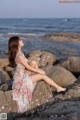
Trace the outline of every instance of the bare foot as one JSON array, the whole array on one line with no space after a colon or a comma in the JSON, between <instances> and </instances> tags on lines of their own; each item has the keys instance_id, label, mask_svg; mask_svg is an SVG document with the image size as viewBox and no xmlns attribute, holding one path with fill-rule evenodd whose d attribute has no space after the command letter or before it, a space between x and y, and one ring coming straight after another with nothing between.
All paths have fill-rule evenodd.
<instances>
[{"instance_id":1,"label":"bare foot","mask_svg":"<svg viewBox=\"0 0 80 120\"><path fill-rule=\"evenodd\" d=\"M60 87L58 87L57 89L57 93L58 92L66 91L66 88Z\"/></svg>"}]
</instances>

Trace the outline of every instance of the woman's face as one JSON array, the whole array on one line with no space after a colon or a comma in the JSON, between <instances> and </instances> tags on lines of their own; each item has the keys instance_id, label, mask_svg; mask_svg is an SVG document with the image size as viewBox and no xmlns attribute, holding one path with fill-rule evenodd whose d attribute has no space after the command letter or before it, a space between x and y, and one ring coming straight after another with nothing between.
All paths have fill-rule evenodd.
<instances>
[{"instance_id":1,"label":"woman's face","mask_svg":"<svg viewBox=\"0 0 80 120\"><path fill-rule=\"evenodd\" d=\"M24 44L21 38L19 41L19 47L23 47L24 45Z\"/></svg>"}]
</instances>

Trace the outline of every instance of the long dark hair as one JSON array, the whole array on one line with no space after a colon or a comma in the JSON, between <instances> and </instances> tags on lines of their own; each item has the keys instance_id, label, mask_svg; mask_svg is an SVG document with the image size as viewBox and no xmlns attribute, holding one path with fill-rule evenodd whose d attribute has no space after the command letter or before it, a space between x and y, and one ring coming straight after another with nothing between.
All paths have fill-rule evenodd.
<instances>
[{"instance_id":1,"label":"long dark hair","mask_svg":"<svg viewBox=\"0 0 80 120\"><path fill-rule=\"evenodd\" d=\"M8 50L9 60L10 66L15 67L16 67L16 65L15 58L18 50L19 42L20 38L18 36L14 36L10 38L8 44Z\"/></svg>"}]
</instances>

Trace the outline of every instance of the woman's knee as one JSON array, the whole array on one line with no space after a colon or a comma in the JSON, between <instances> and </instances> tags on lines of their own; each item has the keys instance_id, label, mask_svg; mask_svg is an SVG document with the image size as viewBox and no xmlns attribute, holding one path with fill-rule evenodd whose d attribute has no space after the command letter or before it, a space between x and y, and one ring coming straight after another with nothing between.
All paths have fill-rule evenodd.
<instances>
[{"instance_id":1,"label":"woman's knee","mask_svg":"<svg viewBox=\"0 0 80 120\"><path fill-rule=\"evenodd\" d=\"M34 60L32 60L28 63L30 63L30 65L36 65L38 63Z\"/></svg>"}]
</instances>

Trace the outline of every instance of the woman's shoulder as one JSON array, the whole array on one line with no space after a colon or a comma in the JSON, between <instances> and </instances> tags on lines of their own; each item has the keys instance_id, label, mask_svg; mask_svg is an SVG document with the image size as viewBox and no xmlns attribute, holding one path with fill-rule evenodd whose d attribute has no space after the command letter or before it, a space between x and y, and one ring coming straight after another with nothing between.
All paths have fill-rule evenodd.
<instances>
[{"instance_id":1,"label":"woman's shoulder","mask_svg":"<svg viewBox=\"0 0 80 120\"><path fill-rule=\"evenodd\" d=\"M24 56L23 52L19 51L20 52L17 52L16 56L16 60L18 60L24 57Z\"/></svg>"}]
</instances>

